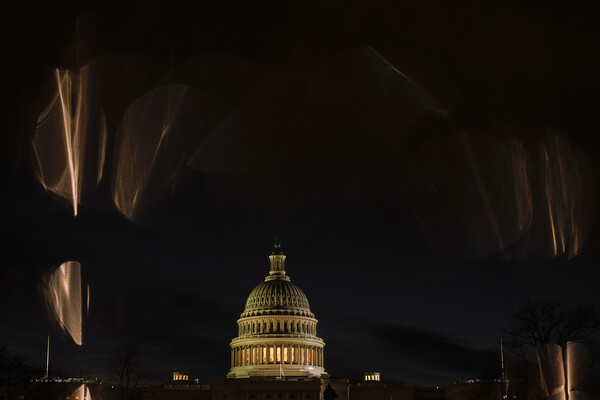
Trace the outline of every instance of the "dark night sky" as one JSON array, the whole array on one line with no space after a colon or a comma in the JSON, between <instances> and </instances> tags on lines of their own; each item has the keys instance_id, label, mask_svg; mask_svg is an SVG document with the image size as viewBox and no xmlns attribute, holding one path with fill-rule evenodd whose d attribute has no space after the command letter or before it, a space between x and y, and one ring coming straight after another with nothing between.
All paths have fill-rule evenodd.
<instances>
[{"instance_id":1,"label":"dark night sky","mask_svg":"<svg viewBox=\"0 0 600 400\"><path fill-rule=\"evenodd\" d=\"M326 342L325 364L331 376L359 379L363 371L381 371L383 381L433 385L495 374L500 326L508 324L511 312L527 300L593 304L600 310L597 203L597 106L600 102L600 34L593 9L584 2L549 1L369 2L362 5L320 1L275 6L252 2L220 2L185 5L150 0L137 5L67 8L46 4L3 11L4 97L5 124L0 148L1 208L0 342L38 367L44 365L47 334L53 340L51 367L62 374L103 376L103 364L111 348L122 341L136 343L155 381L166 381L173 370L185 370L202 381L224 377L229 367L228 341L238 332L235 323L252 288L267 274L273 234L281 232L289 276L304 290L319 321L318 333ZM55 68L74 68L92 63L98 72L93 94L102 105L107 121L108 142L104 174L97 186L87 184L77 218L67 201L45 191L36 178L31 143L45 88ZM129 219L117 210L112 199L118 162L119 128L127 109L145 94L167 84L188 84L192 98L144 193L139 210ZM39 290L43 275L68 260L78 260L91 287L91 309L84 327L84 345L77 348L49 317ZM553 255L549 208L561 215L566 236L566 254ZM519 200L524 198L531 209L524 228L518 228ZM527 185L518 179L514 157L525 154ZM135 143L148 150L143 128ZM156 90L150 101L167 103ZM145 167L132 163L134 172Z\"/></svg>"}]
</instances>

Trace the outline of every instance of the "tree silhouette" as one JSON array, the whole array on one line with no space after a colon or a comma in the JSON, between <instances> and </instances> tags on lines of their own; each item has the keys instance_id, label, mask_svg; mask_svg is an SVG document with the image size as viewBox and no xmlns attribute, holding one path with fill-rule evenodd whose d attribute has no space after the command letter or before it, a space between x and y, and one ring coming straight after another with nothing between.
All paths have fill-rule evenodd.
<instances>
[{"instance_id":1,"label":"tree silhouette","mask_svg":"<svg viewBox=\"0 0 600 400\"><path fill-rule=\"evenodd\" d=\"M145 373L140 362L139 355L134 346L129 344L121 344L115 348L109 361L109 365L111 374L117 383L118 399L123 400L136 400L140 398L142 394L140 383L145 377Z\"/></svg>"},{"instance_id":2,"label":"tree silhouette","mask_svg":"<svg viewBox=\"0 0 600 400\"><path fill-rule=\"evenodd\" d=\"M578 347L578 358L570 360L572 368L577 365L579 388L589 394L597 394L600 389L596 383L598 374L596 370L600 354L597 340L600 333L600 323L593 306L580 304L570 307L554 304L530 301L513 313L510 326L502 330L507 351L516 357L507 359L507 374L511 379L524 382L528 388L530 398L537 398L549 382L560 386L558 375L548 375L548 366L565 371L568 342L576 343ZM585 351L581 353L583 343Z\"/></svg>"},{"instance_id":3,"label":"tree silhouette","mask_svg":"<svg viewBox=\"0 0 600 400\"><path fill-rule=\"evenodd\" d=\"M554 304L529 301L512 314L512 322L510 327L502 330L508 350L522 358L528 358L528 355L540 345L552 343L562 347L569 341L589 344L593 344L595 338L600 332L600 323L597 317L593 306L580 304L573 307L561 306Z\"/></svg>"}]
</instances>

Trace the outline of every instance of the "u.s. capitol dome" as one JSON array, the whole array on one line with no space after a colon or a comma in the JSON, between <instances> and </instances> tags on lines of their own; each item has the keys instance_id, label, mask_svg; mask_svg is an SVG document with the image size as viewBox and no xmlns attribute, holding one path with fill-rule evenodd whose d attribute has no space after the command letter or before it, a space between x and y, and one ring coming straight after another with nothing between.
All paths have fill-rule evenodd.
<instances>
[{"instance_id":1,"label":"u.s. capitol dome","mask_svg":"<svg viewBox=\"0 0 600 400\"><path fill-rule=\"evenodd\" d=\"M270 257L270 270L268 276L252 290L246 301L245 308L238 321L238 336L230 342L231 352L231 368L227 378L246 378L254 376L316 377L327 376L324 370L323 355L324 341L317 336L317 320L311 311L307 297L302 290L291 282L285 271L285 257L277 237L274 249Z\"/></svg>"}]
</instances>

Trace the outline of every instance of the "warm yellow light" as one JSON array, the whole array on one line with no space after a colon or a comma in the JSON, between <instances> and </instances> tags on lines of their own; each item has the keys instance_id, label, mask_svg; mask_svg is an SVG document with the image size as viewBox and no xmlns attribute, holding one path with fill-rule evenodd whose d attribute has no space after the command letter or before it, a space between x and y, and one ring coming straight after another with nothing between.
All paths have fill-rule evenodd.
<instances>
[{"instance_id":1,"label":"warm yellow light","mask_svg":"<svg viewBox=\"0 0 600 400\"><path fill-rule=\"evenodd\" d=\"M82 324L82 307L81 284L81 267L79 263L74 261L69 261L64 263L51 274L44 285L44 296L52 311L54 311L54 316L62 328L70 334L76 344L83 345Z\"/></svg>"}]
</instances>

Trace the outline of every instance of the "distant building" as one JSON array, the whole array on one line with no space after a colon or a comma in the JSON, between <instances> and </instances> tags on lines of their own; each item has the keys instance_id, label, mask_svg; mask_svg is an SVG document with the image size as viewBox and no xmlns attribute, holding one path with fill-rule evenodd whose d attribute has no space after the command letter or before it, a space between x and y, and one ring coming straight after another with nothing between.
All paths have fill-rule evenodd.
<instances>
[{"instance_id":1,"label":"distant building","mask_svg":"<svg viewBox=\"0 0 600 400\"><path fill-rule=\"evenodd\" d=\"M364 375L364 381L367 382L380 382L380 373L378 372L365 372Z\"/></svg>"},{"instance_id":2,"label":"distant building","mask_svg":"<svg viewBox=\"0 0 600 400\"><path fill-rule=\"evenodd\" d=\"M368 383L364 382L356 385L350 385L349 392L350 399L355 400L415 400L415 388L408 385L387 385L380 382L372 382Z\"/></svg>"},{"instance_id":3,"label":"distant building","mask_svg":"<svg viewBox=\"0 0 600 400\"><path fill-rule=\"evenodd\" d=\"M252 290L246 301L244 310L237 321L239 335L230 341L231 368L225 379L212 381L208 386L190 382L187 373L173 372L173 381L152 392L150 399L188 400L324 400L324 392L329 384L339 400L501 400L501 391L498 382L473 381L456 383L445 388L427 389L418 388L408 385L390 385L381 381L381 373L372 371L364 373L364 381L350 386L348 379L330 379L324 368L324 341L317 336L317 320L311 310L306 296L302 290L291 282L285 271L285 257L277 237L270 257L270 274Z\"/></svg>"},{"instance_id":4,"label":"distant building","mask_svg":"<svg viewBox=\"0 0 600 400\"><path fill-rule=\"evenodd\" d=\"M445 398L449 400L492 400L513 399L517 398L516 394L512 393L512 389L508 391L508 385L509 381L500 379L493 380L476 380L458 381L446 387L444 391L445 393Z\"/></svg>"},{"instance_id":5,"label":"distant building","mask_svg":"<svg viewBox=\"0 0 600 400\"><path fill-rule=\"evenodd\" d=\"M238 320L238 336L231 341L231 368L225 380L211 382L211 400L322 400L325 389L330 385L336 393L338 400L349 400L349 387L348 380L331 380L324 368L324 341L317 336L317 320L311 311L307 297L301 289L292 283L286 273L285 266L286 257L283 252L278 237L270 257L270 268L269 275L253 289L247 299L244 310Z\"/></svg>"},{"instance_id":6,"label":"distant building","mask_svg":"<svg viewBox=\"0 0 600 400\"><path fill-rule=\"evenodd\" d=\"M189 379L189 375L185 373L177 372L173 372L173 381L188 381Z\"/></svg>"},{"instance_id":7,"label":"distant building","mask_svg":"<svg viewBox=\"0 0 600 400\"><path fill-rule=\"evenodd\" d=\"M324 369L324 341L317 336L317 320L311 311L307 297L301 289L292 283L286 274L285 265L285 257L277 237L273 252L270 256L270 271L265 280L253 289L247 299L244 310L237 322L238 326L238 336L231 341L231 369L227 377L232 378L265 377L328 377Z\"/></svg>"}]
</instances>

